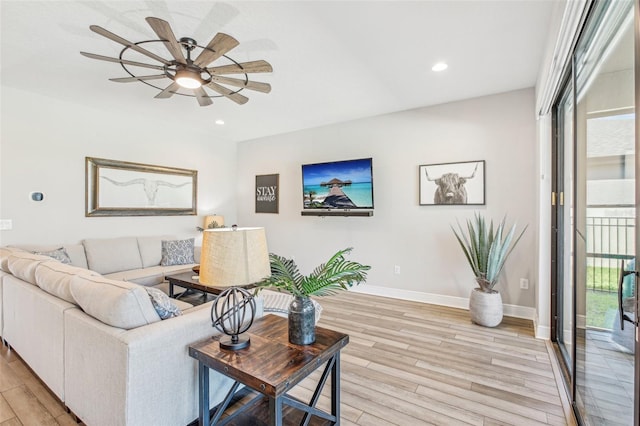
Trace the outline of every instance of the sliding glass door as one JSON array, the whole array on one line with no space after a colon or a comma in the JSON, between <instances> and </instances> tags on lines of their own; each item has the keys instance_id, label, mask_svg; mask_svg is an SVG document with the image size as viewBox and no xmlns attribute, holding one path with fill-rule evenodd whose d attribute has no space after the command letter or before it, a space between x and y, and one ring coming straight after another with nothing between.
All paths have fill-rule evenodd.
<instances>
[{"instance_id":1,"label":"sliding glass door","mask_svg":"<svg viewBox=\"0 0 640 426\"><path fill-rule=\"evenodd\" d=\"M638 383L639 355L637 331L638 286L636 278L637 203L635 178L639 161L636 152L636 67L635 56L636 30L634 16L637 0L597 1L591 10L580 39L575 48L565 86L554 108L555 135L554 220L554 268L555 320L553 337L564 365L575 410L581 422L588 425L638 425Z\"/></svg>"},{"instance_id":2,"label":"sliding glass door","mask_svg":"<svg viewBox=\"0 0 640 426\"><path fill-rule=\"evenodd\" d=\"M573 296L574 292L573 265L573 258L570 251L573 246L573 225L571 204L565 205L565 199L569 204L573 199L573 165L574 93L572 89L572 85L568 85L558 105L556 114L557 138L555 142L555 187L552 203L555 209L554 224L556 231L554 257L557 305L562 308L558 311L557 322L555 327L558 346L563 360L569 372L574 370L574 317Z\"/></svg>"}]
</instances>

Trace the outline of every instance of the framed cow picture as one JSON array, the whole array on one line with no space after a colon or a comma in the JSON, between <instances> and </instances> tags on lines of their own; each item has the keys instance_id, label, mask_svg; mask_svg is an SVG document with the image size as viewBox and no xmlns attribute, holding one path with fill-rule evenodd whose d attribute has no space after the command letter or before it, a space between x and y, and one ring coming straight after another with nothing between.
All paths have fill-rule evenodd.
<instances>
[{"instance_id":1,"label":"framed cow picture","mask_svg":"<svg viewBox=\"0 0 640 426\"><path fill-rule=\"evenodd\" d=\"M485 205L485 160L423 165L419 165L419 205Z\"/></svg>"}]
</instances>

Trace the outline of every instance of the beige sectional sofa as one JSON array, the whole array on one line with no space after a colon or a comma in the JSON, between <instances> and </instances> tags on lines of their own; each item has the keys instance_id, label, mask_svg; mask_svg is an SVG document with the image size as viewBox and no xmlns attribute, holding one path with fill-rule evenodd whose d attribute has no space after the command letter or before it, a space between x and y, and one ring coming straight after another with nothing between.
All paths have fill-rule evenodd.
<instances>
[{"instance_id":1,"label":"beige sectional sofa","mask_svg":"<svg viewBox=\"0 0 640 426\"><path fill-rule=\"evenodd\" d=\"M63 246L72 264L64 264L48 256L31 252L50 252L60 247L0 247L0 329L2 337L65 405L87 425L184 425L197 418L197 364L188 354L188 345L218 333L211 325L210 315L211 303L194 307L185 302L173 301L183 314L162 320L147 290L151 286L162 287L164 275L174 270L190 268L191 264L160 266L161 241L168 237L145 237L95 240L85 240L80 244ZM211 403L216 404L222 400L231 383L221 375L211 373L212 392ZM262 316L262 304L259 298L257 315Z\"/></svg>"}]
</instances>

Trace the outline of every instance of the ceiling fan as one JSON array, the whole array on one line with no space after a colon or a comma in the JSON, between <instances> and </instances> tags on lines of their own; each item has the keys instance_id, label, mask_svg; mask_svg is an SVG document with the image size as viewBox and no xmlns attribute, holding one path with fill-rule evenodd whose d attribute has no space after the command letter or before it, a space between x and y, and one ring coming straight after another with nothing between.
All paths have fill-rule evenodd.
<instances>
[{"instance_id":1,"label":"ceiling fan","mask_svg":"<svg viewBox=\"0 0 640 426\"><path fill-rule=\"evenodd\" d=\"M161 91L154 97L160 99L169 98L175 94L186 96L195 96L200 106L212 105L212 98L225 97L239 104L247 103L248 98L239 93L245 89L266 93L272 91L269 83L250 81L248 74L273 72L272 67L268 62L261 60L239 63L225 54L240 44L236 39L224 33L217 33L206 46L199 45L194 39L187 37L177 39L167 21L153 17L147 17L146 20L160 40L150 40L133 43L97 25L91 25L89 29L100 35L125 46L117 58L83 52L79 52L84 56L99 60L119 63L131 77L111 78L111 81L123 83L134 82L141 82ZM158 43L163 43L173 59L168 60L146 48ZM154 75L138 75L130 70L129 67L153 69L162 72ZM158 63L147 63L129 59L134 51L153 60ZM170 84L165 87L158 87L148 81L170 79ZM226 58L225 65L212 66L216 61ZM239 78L225 77L230 74L244 74ZM209 94L204 88L210 89L218 95Z\"/></svg>"}]
</instances>

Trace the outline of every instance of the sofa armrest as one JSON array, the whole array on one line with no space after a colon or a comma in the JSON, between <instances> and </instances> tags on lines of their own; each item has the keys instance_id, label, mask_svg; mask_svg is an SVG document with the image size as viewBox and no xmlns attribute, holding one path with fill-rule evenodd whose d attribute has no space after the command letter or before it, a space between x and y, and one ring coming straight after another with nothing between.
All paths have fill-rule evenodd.
<instances>
[{"instance_id":1,"label":"sofa armrest","mask_svg":"<svg viewBox=\"0 0 640 426\"><path fill-rule=\"evenodd\" d=\"M187 354L189 345L219 333L211 326L210 314L211 302L191 309L181 316L129 330L123 330L108 326L79 311L72 313L65 317L65 375L66 405L87 424L131 425L144 424L167 425L187 424L198 417L197 378L197 362ZM211 405L217 404L223 399L233 381L211 371Z\"/></svg>"}]
</instances>

